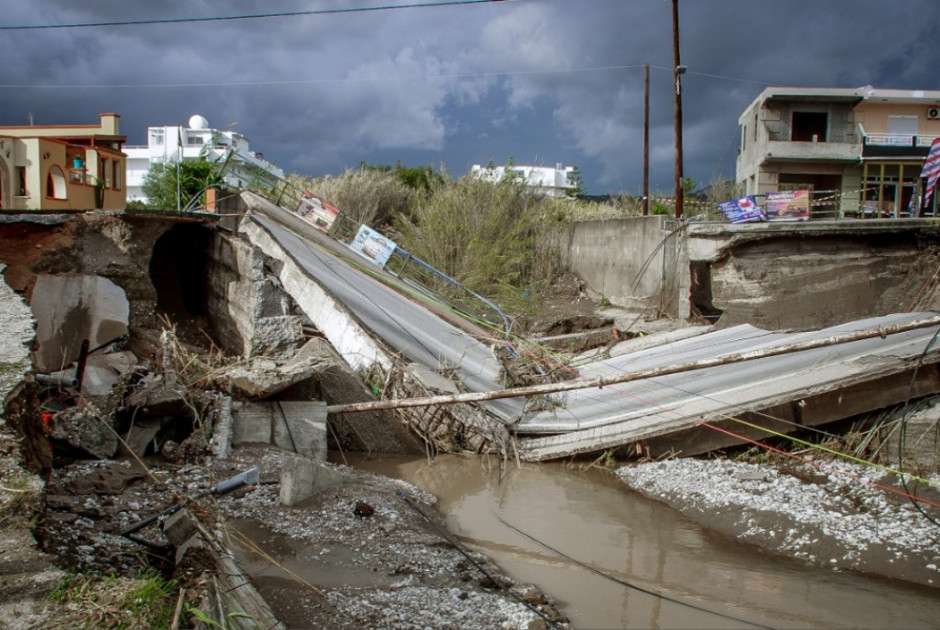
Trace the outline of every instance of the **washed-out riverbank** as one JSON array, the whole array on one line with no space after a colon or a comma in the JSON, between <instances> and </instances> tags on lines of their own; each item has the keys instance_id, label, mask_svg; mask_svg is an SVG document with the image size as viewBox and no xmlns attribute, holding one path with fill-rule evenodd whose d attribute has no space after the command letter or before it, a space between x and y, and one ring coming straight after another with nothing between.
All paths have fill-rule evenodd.
<instances>
[{"instance_id":1,"label":"washed-out riverbank","mask_svg":"<svg viewBox=\"0 0 940 630\"><path fill-rule=\"evenodd\" d=\"M932 475L925 481L910 480L906 489L895 475L882 468L835 459L780 462L779 466L718 459L709 460L686 458L619 468L616 475L634 490L666 504L699 523L741 543L765 549L815 565L879 575L934 587L940 587L940 476ZM919 498L915 506L911 494Z\"/></svg>"},{"instance_id":2,"label":"washed-out riverbank","mask_svg":"<svg viewBox=\"0 0 940 630\"><path fill-rule=\"evenodd\" d=\"M448 527L465 544L489 557L517 580L535 584L554 599L575 628L716 628L745 627L804 628L932 626L940 612L936 588L864 573L802 558L739 540L731 530L703 525L655 499L632 490L614 471L594 466L554 463L499 466L492 458L441 456L434 461L378 456L350 458L351 465L405 480L439 497L438 509L446 516ZM695 491L701 471L689 470L687 474L675 473L690 491ZM656 462L629 466L652 477L663 474ZM770 524L787 519L785 512L768 510L761 516ZM761 477L772 473L776 465L764 464L759 467ZM906 554L894 564L908 566L914 556ZM715 460L715 471L726 462ZM884 530L890 517L882 517Z\"/></svg>"}]
</instances>

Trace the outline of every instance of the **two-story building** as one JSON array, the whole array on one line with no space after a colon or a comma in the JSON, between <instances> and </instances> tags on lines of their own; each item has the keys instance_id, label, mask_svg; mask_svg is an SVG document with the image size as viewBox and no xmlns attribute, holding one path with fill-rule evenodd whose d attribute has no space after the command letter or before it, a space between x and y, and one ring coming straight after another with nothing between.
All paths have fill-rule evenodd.
<instances>
[{"instance_id":1,"label":"two-story building","mask_svg":"<svg viewBox=\"0 0 940 630\"><path fill-rule=\"evenodd\" d=\"M745 194L759 197L769 192L808 189L811 193L811 216L845 217L890 217L936 215L936 199L931 200L928 208L921 207L923 186L920 173L931 142L940 136L940 91L877 89L867 86L860 88L813 88L773 87L765 89L745 110L739 119L740 143L737 160L736 181L743 186Z\"/></svg>"},{"instance_id":2,"label":"two-story building","mask_svg":"<svg viewBox=\"0 0 940 630\"><path fill-rule=\"evenodd\" d=\"M29 125L0 127L0 209L7 211L114 209L124 209L126 204L125 173L125 157L121 150L127 137L119 133L119 115L114 113L102 113L98 125Z\"/></svg>"},{"instance_id":3,"label":"two-story building","mask_svg":"<svg viewBox=\"0 0 940 630\"><path fill-rule=\"evenodd\" d=\"M152 164L182 161L206 160L218 164L225 184L235 189L245 188L254 183L260 183L266 186L275 186L279 180L284 178L284 171L264 158L262 154L251 150L248 138L229 129L212 129L206 118L200 115L195 115L189 118L188 125L147 127L147 146L126 146L124 151L128 157L128 200L147 202L142 186Z\"/></svg>"},{"instance_id":4,"label":"two-story building","mask_svg":"<svg viewBox=\"0 0 940 630\"><path fill-rule=\"evenodd\" d=\"M574 180L575 170L573 166L566 167L559 163L553 167L526 165L492 166L473 165L470 172L471 176L488 181L497 182L508 176L518 178L532 192L552 197L564 197L577 188L577 184Z\"/></svg>"}]
</instances>

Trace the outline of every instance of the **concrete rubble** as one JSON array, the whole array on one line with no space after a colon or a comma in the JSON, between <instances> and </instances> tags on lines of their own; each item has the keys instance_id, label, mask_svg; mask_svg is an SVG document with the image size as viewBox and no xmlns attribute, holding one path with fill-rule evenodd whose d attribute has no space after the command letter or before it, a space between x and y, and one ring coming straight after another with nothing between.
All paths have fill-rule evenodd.
<instances>
[{"instance_id":1,"label":"concrete rubble","mask_svg":"<svg viewBox=\"0 0 940 630\"><path fill-rule=\"evenodd\" d=\"M511 428L472 403L326 415L332 405L461 393L462 385L447 375L404 359L371 334L334 296L306 278L288 252L260 227L249 222L223 236L196 225L156 226L143 222L100 229L93 242L106 241L108 255L72 274L47 261L19 263L11 275L34 309L0 281L0 390L5 416L0 445L37 474L4 471L4 480L23 474L24 485L39 498L37 536L44 552L32 593L45 598L62 571L137 576L156 563L182 584L180 601L217 620L243 609L270 627L492 627L537 629L568 626L552 599L534 587L517 583L481 555L468 552L450 536L433 497L411 485L327 462L328 449L343 456L344 449L422 454L445 450L517 456ZM632 487L746 541L784 541L783 551L814 562L830 554L835 566L866 570L868 544L885 555L916 554L918 582L933 584L940 558L928 547L895 548L876 540L849 540L835 534L838 522L826 523L821 534L806 541L799 509L768 526L760 517L772 510L759 501L765 496L787 505L802 487L760 466L731 466L726 474L680 460L624 468L617 472ZM592 317L588 334L575 335L567 328L542 330L546 340L592 361L699 335L706 327L663 333L654 342L629 322ZM179 242L204 243L212 285L201 294L166 272L175 261L157 258L151 282L138 282L146 273L127 264L135 249L172 251ZM28 607L5 581L0 603L0 626L12 609ZM36 546L23 523L16 534L2 529L4 548ZM29 627L46 627L56 619L53 610L31 602ZM229 493L218 493L219 482L256 470L258 479ZM91 228L61 220L50 239L78 238ZM298 577L271 560L280 553L315 572ZM524 367L504 358L502 376L513 382L528 382ZM929 437L937 414L926 412L907 428ZM186 302L204 309L175 311L175 323L158 321L154 314ZM708 487L715 489L702 498L701 479L725 476ZM932 452L910 453L910 460L926 466ZM818 504L806 512L815 520L824 507ZM914 528L905 511L898 523ZM876 502L868 494L847 501ZM666 484L678 476L686 486ZM29 242L22 251L38 256ZM706 520L719 513L724 522Z\"/></svg>"},{"instance_id":2,"label":"concrete rubble","mask_svg":"<svg viewBox=\"0 0 940 630\"><path fill-rule=\"evenodd\" d=\"M336 419L333 434L326 427L326 404L314 395L337 384L334 396L360 400L375 395L320 337L307 340L302 317L288 314L290 303L260 314L250 331L261 339L243 359L225 359L212 348L199 348L190 330L143 330L135 326L135 310L121 289L103 276L37 275L31 286L32 302L39 313L41 349L33 356L49 376L40 383L29 376L33 318L22 300L0 281L0 314L6 331L0 352L10 408L0 432L0 443L15 443L17 432L26 432L24 460L41 476L23 472L24 479L35 480L42 566L29 581L3 579L0 625L35 628L72 623L47 597L69 572L110 575L122 580L142 575L155 563L169 562L169 574L180 580L180 609L200 609L207 619L227 619L230 627L256 627L257 619L268 620L264 627L372 627L411 618L422 626L433 617L443 623L458 618L471 627L566 627L550 599L532 587L519 585L480 556L468 562L460 545L449 539L430 498L409 487L326 463L328 444L421 452L417 439L390 414L362 414ZM328 585L344 571L388 576L369 589L313 588L301 580L294 595L284 602L283 587L255 590L253 578L232 555L231 546L248 519L263 527L303 526L309 544L323 549L341 547L360 550L364 564L334 570ZM253 486L215 497L219 480L250 468L262 471ZM22 528L15 544L7 526L2 538L26 552L36 545L28 529ZM429 546L446 545L415 565L405 568L404 555L420 554ZM357 526L377 527L397 540L378 539ZM275 295L277 286L261 278L265 295ZM89 353L82 357L80 338L88 340Z\"/></svg>"}]
</instances>

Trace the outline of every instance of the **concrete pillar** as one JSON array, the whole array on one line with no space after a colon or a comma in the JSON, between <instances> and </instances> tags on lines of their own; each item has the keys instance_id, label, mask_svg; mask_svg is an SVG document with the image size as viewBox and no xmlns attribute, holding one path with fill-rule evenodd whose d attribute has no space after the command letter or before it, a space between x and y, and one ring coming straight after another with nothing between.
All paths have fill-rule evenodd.
<instances>
[{"instance_id":1,"label":"concrete pillar","mask_svg":"<svg viewBox=\"0 0 940 630\"><path fill-rule=\"evenodd\" d=\"M319 401L280 401L272 403L273 423L273 443L277 446L295 452L299 455L318 462L326 461L327 451L327 436L326 403Z\"/></svg>"},{"instance_id":2,"label":"concrete pillar","mask_svg":"<svg viewBox=\"0 0 940 630\"><path fill-rule=\"evenodd\" d=\"M346 479L339 473L321 463L301 457L292 457L286 464L280 475L280 500L283 505L292 506L312 496L318 490L341 483L346 483Z\"/></svg>"}]
</instances>

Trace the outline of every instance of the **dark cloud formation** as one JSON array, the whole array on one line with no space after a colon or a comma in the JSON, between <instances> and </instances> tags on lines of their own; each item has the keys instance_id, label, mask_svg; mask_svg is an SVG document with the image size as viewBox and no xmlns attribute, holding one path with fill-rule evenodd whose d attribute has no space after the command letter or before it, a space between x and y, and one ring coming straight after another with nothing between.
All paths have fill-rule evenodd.
<instances>
[{"instance_id":1,"label":"dark cloud formation","mask_svg":"<svg viewBox=\"0 0 940 630\"><path fill-rule=\"evenodd\" d=\"M250 138L253 147L287 171L314 175L335 174L360 163L430 165L460 176L474 163L505 162L578 165L590 194L639 191L642 177L644 64L650 64L651 187L671 191L674 159L671 2L667 0L509 0L360 12L185 23L0 31L0 125L26 124L30 113L37 124L93 123L101 111L118 111L131 144L143 143L147 126L185 123L195 112L206 116L214 128L230 125ZM733 178L738 139L737 117L767 85L937 89L940 4L934 0L825 0L679 0L681 57L689 72L682 78L685 172L703 186L718 174ZM5 5L0 27L192 18L423 4L420 0L283 0L261 4L253 0L164 0L160 2L34 0Z\"/></svg>"}]
</instances>

